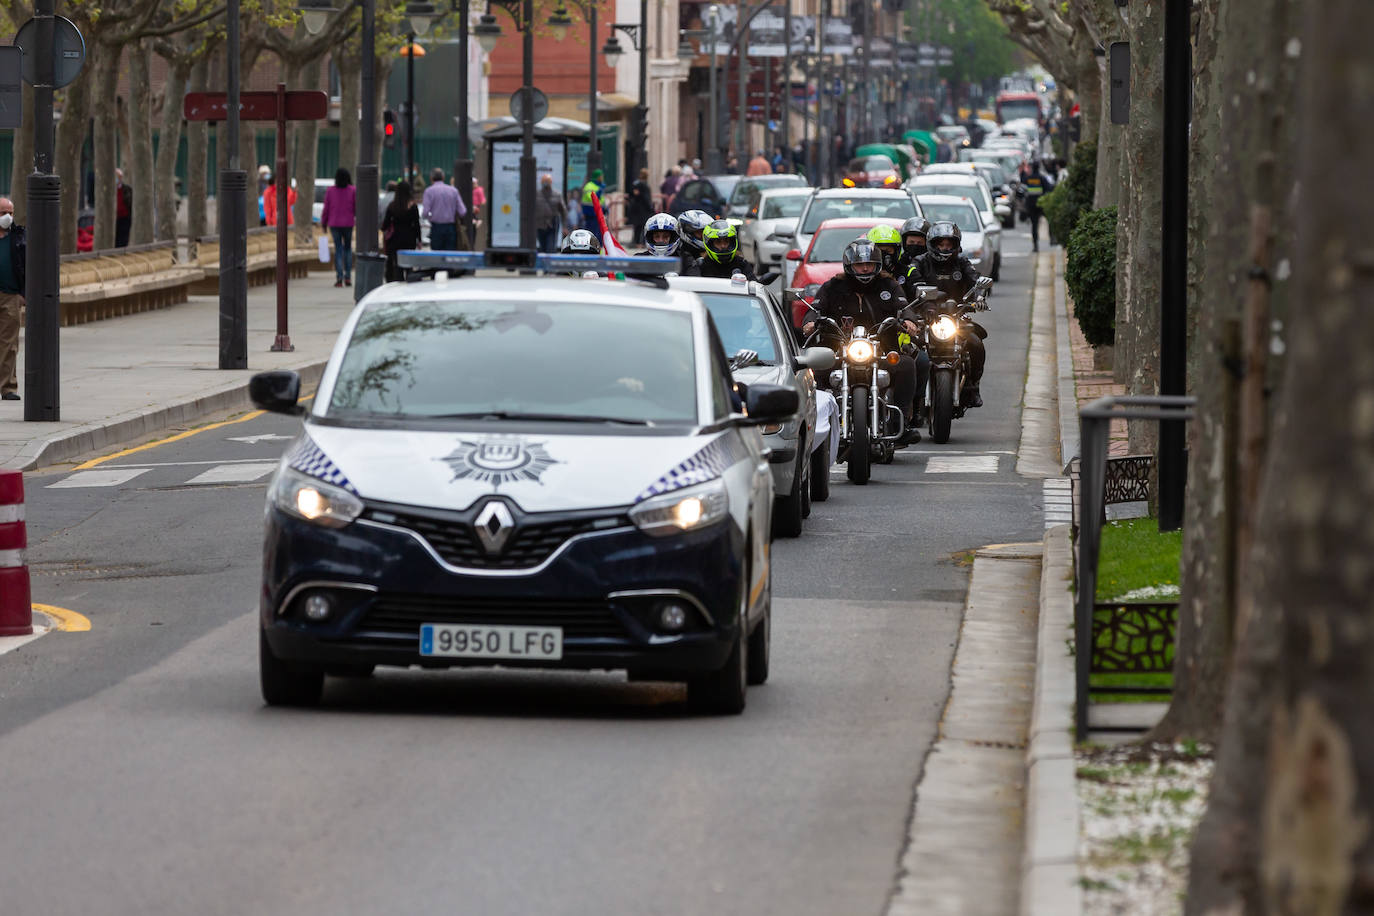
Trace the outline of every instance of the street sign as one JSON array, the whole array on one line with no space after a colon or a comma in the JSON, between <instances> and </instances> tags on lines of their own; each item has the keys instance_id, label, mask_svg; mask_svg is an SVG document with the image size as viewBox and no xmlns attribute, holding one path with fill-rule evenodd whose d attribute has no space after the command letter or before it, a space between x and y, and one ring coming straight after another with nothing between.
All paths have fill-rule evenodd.
<instances>
[{"instance_id":1,"label":"street sign","mask_svg":"<svg viewBox=\"0 0 1374 916\"><path fill-rule=\"evenodd\" d=\"M533 102L533 122L538 123L547 117L549 109L549 102L547 96L537 88L532 88ZM510 115L518 121L523 121L523 89L518 89L512 95L510 101Z\"/></svg>"},{"instance_id":2,"label":"street sign","mask_svg":"<svg viewBox=\"0 0 1374 916\"><path fill-rule=\"evenodd\" d=\"M22 50L16 47L0 47L0 129L19 129L22 125Z\"/></svg>"},{"instance_id":3,"label":"street sign","mask_svg":"<svg viewBox=\"0 0 1374 916\"><path fill-rule=\"evenodd\" d=\"M300 120L321 120L327 118L329 98L324 91L299 90L285 93L285 113L278 114L278 93L269 91L241 92L239 119L255 121ZM184 95L183 114L188 121L224 121L228 118L227 95L223 93L193 92Z\"/></svg>"},{"instance_id":4,"label":"street sign","mask_svg":"<svg viewBox=\"0 0 1374 916\"><path fill-rule=\"evenodd\" d=\"M54 20L54 88L61 88L71 83L81 71L86 55L86 49L84 39L76 25L66 17L56 16ZM37 28L35 19L31 18L18 31L13 40L13 45L23 50L23 80L31 85L35 82L36 54L35 41Z\"/></svg>"}]
</instances>

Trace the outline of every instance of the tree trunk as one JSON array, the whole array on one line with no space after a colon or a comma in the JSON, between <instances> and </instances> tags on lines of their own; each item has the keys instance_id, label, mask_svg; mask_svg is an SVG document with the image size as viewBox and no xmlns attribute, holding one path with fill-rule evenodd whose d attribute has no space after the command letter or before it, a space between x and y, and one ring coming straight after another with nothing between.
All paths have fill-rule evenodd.
<instances>
[{"instance_id":1,"label":"tree trunk","mask_svg":"<svg viewBox=\"0 0 1374 916\"><path fill-rule=\"evenodd\" d=\"M1235 502L1226 462L1230 453L1228 419L1235 412L1229 377L1223 370L1224 325L1218 310L1232 293L1227 276L1209 271L1221 268L1228 246L1239 244L1231 225L1220 225L1218 212L1238 220L1243 191L1238 173L1221 158L1225 136L1221 121L1234 118L1233 109L1222 110L1219 102L1224 88L1218 80L1227 63L1218 39L1220 10L1225 0L1203 0L1199 9L1199 38L1194 59L1196 112L1214 113L1194 118L1191 136L1189 207L1189 390L1199 401L1189 431L1189 456L1181 569L1181 599L1176 637L1173 693L1170 709L1149 737L1168 743L1184 737L1213 741L1220 726L1231 640L1230 608L1234 600L1233 563L1229 529Z\"/></svg>"},{"instance_id":2,"label":"tree trunk","mask_svg":"<svg viewBox=\"0 0 1374 916\"><path fill-rule=\"evenodd\" d=\"M334 63L340 74L340 98L339 161L341 166L348 169L356 183L356 168L360 143L360 118L359 114L361 93L360 78L360 65L356 54L343 53L334 55Z\"/></svg>"},{"instance_id":3,"label":"tree trunk","mask_svg":"<svg viewBox=\"0 0 1374 916\"><path fill-rule=\"evenodd\" d=\"M133 190L130 244L145 244L153 241L156 198L152 129L152 104L149 59L151 52L148 41L142 40L131 45L128 54L130 83L128 113L129 143L130 159L126 170L126 180Z\"/></svg>"},{"instance_id":4,"label":"tree trunk","mask_svg":"<svg viewBox=\"0 0 1374 916\"><path fill-rule=\"evenodd\" d=\"M206 204L208 193L208 123L201 121L187 122L187 199L188 207L187 234L189 238L195 239L207 234ZM209 56L201 56L191 70L190 91L205 91L208 84L210 60Z\"/></svg>"},{"instance_id":5,"label":"tree trunk","mask_svg":"<svg viewBox=\"0 0 1374 916\"><path fill-rule=\"evenodd\" d=\"M155 173L157 218L156 237L161 240L176 240L179 199L176 186L175 170L181 139L183 101L191 68L189 56L181 56L174 60L168 60L168 69L162 101L162 113Z\"/></svg>"},{"instance_id":6,"label":"tree trunk","mask_svg":"<svg viewBox=\"0 0 1374 916\"><path fill-rule=\"evenodd\" d=\"M297 245L309 245L312 234L312 208L314 200L314 182L317 168L319 121L295 122L294 151L292 165L292 174L297 184L297 200L294 210L295 234ZM296 72L294 86L305 89L316 89L320 87L323 57L318 56L311 60L302 62Z\"/></svg>"},{"instance_id":7,"label":"tree trunk","mask_svg":"<svg viewBox=\"0 0 1374 916\"><path fill-rule=\"evenodd\" d=\"M1129 129L1128 166L1131 174L1130 241L1128 257L1132 269L1126 308L1128 316L1127 335L1131 340L1127 370L1123 379L1128 395L1156 395L1159 388L1162 243L1162 193L1164 16L1162 3L1148 3L1132 8L1130 19L1132 105ZM1159 424L1139 421L1128 424L1130 453L1153 454L1156 448ZM1118 317L1118 347L1122 325ZM1118 316L1122 306L1118 299Z\"/></svg>"},{"instance_id":8,"label":"tree trunk","mask_svg":"<svg viewBox=\"0 0 1374 916\"><path fill-rule=\"evenodd\" d=\"M82 154L89 131L89 103L92 80L87 76L78 78L64 90L63 114L56 131L55 146L56 167L61 178L61 218L59 228L59 249L61 253L74 253L77 249L77 226L83 189ZM89 56L85 66L92 66Z\"/></svg>"},{"instance_id":9,"label":"tree trunk","mask_svg":"<svg viewBox=\"0 0 1374 916\"><path fill-rule=\"evenodd\" d=\"M1295 286L1322 308L1289 330L1286 368L1260 502L1252 576L1241 585L1242 635L1237 651L1236 684L1229 697L1211 803L1196 843L1190 881L1189 911L1205 914L1226 907L1278 914L1368 913L1374 906L1374 741L1368 729L1368 699L1374 692L1374 604L1368 599L1374 587L1374 526L1366 509L1374 499L1374 483L1367 473L1374 452L1374 360L1365 344L1374 329L1374 272L1368 263L1365 218L1350 203L1374 192L1366 164L1374 153L1374 130L1342 119L1350 86L1370 80L1367 31L1374 27L1374 9L1362 0L1336 0L1321 6L1320 15L1254 17L1303 59L1300 112L1300 179L1304 195L1293 252ZM1325 132L1333 123L1351 124L1334 148ZM1303 41L1286 44L1298 22L1303 24ZM1353 181L1331 182L1332 174L1352 174Z\"/></svg>"},{"instance_id":10,"label":"tree trunk","mask_svg":"<svg viewBox=\"0 0 1374 916\"><path fill-rule=\"evenodd\" d=\"M94 245L96 251L114 247L116 207L115 177L118 135L115 104L115 87L121 50L118 46L112 47L102 46L98 55L98 69L94 75L91 103L95 111L94 142L95 200Z\"/></svg>"},{"instance_id":11,"label":"tree trunk","mask_svg":"<svg viewBox=\"0 0 1374 916\"><path fill-rule=\"evenodd\" d=\"M1098 161L1094 193L1094 208L1100 208L1120 204L1124 195L1120 179L1126 133L1126 126L1111 124L1110 99L1110 79L1108 69L1104 64L1100 69L1102 103L1099 111L1098 134Z\"/></svg>"}]
</instances>

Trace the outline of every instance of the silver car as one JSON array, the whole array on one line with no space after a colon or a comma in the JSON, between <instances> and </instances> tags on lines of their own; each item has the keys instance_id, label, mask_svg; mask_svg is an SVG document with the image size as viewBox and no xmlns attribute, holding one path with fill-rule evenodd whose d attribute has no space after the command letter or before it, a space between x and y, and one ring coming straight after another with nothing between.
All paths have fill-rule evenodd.
<instances>
[{"instance_id":1,"label":"silver car","mask_svg":"<svg viewBox=\"0 0 1374 916\"><path fill-rule=\"evenodd\" d=\"M826 372L834 365L834 352L821 346L799 350L785 323L781 309L763 284L739 280L676 277L668 281L671 288L696 292L708 308L731 363L732 375L738 385L770 384L795 387L799 395L799 412L787 422L762 426L774 483L773 535L792 538L800 534L804 518L809 514L813 490L813 470L819 466L825 476L816 494L824 498L831 458L830 410L822 409L818 431L818 395L813 372Z\"/></svg>"},{"instance_id":2,"label":"silver car","mask_svg":"<svg viewBox=\"0 0 1374 916\"><path fill-rule=\"evenodd\" d=\"M746 213L741 233L741 247L743 255L754 263L757 269L762 270L781 265L785 252L793 245L799 216L813 189L806 187L788 187L763 190L756 205Z\"/></svg>"},{"instance_id":3,"label":"silver car","mask_svg":"<svg viewBox=\"0 0 1374 916\"><path fill-rule=\"evenodd\" d=\"M982 262L983 269L995 280L1000 280L1002 215L997 213L991 190L981 176L971 172L962 174L939 172L934 174L924 174L910 181L907 186L915 191L922 201L923 209L925 199L930 196L945 195L965 198L978 210L980 217L980 243L976 246L965 245L968 251L978 250L977 258L970 254L971 259Z\"/></svg>"}]
</instances>

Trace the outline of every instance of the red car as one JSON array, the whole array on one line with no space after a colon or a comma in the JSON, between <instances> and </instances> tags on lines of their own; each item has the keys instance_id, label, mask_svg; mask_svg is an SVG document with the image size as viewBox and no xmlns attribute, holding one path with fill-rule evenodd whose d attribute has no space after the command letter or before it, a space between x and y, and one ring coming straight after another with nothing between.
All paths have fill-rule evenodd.
<instances>
[{"instance_id":1,"label":"red car","mask_svg":"<svg viewBox=\"0 0 1374 916\"><path fill-rule=\"evenodd\" d=\"M875 226L889 226L900 230L903 220L890 218L851 217L826 220L819 225L805 254L793 249L786 254L787 260L799 262L784 299L791 302L791 314L795 328L800 328L821 284L842 271L841 255L849 243L864 236Z\"/></svg>"},{"instance_id":2,"label":"red car","mask_svg":"<svg viewBox=\"0 0 1374 916\"><path fill-rule=\"evenodd\" d=\"M903 181L891 159L880 155L872 155L852 159L848 165L841 185L846 188L900 188Z\"/></svg>"}]
</instances>

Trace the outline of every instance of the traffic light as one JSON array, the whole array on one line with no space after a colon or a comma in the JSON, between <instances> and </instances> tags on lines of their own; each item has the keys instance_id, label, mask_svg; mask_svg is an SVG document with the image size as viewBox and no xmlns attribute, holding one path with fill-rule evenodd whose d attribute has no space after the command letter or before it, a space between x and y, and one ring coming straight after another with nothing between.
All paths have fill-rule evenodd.
<instances>
[{"instance_id":1,"label":"traffic light","mask_svg":"<svg viewBox=\"0 0 1374 916\"><path fill-rule=\"evenodd\" d=\"M397 133L397 119L395 113L388 107L383 110L384 136L384 146L389 149L396 147Z\"/></svg>"}]
</instances>

